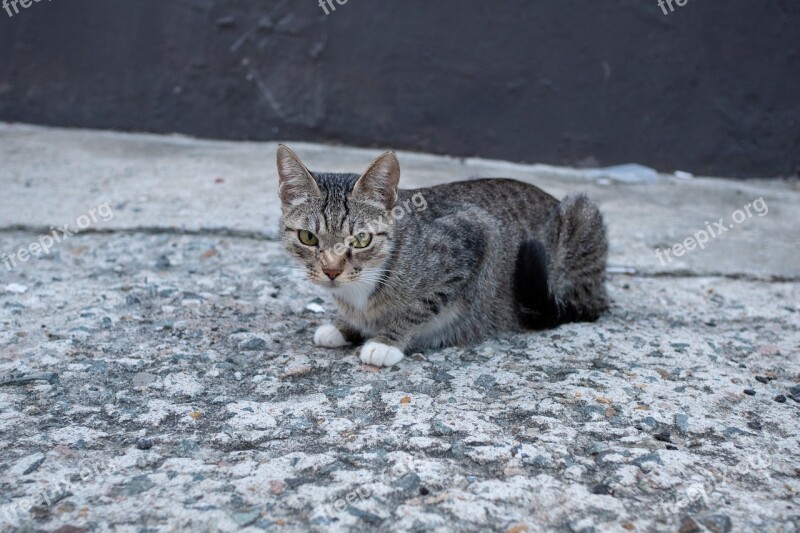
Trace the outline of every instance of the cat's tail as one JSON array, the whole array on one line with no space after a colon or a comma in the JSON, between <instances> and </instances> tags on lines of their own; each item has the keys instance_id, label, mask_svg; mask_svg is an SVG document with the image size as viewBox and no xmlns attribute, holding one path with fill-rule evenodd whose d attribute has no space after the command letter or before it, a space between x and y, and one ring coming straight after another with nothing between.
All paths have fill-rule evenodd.
<instances>
[{"instance_id":1,"label":"cat's tail","mask_svg":"<svg viewBox=\"0 0 800 533\"><path fill-rule=\"evenodd\" d=\"M568 197L555 207L549 218L544 242L529 239L520 246L516 263L515 282L518 310L522 322L527 328L538 329L553 327L566 322L581 321L595 321L608 307L608 298L604 283L608 246L606 232L602 216L597 206L584 195Z\"/></svg>"}]
</instances>

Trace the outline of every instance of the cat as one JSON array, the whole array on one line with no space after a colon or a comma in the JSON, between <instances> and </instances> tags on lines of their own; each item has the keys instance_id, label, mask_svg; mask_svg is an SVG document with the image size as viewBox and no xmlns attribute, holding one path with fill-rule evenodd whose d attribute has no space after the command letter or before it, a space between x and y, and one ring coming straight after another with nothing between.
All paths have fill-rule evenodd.
<instances>
[{"instance_id":1,"label":"cat","mask_svg":"<svg viewBox=\"0 0 800 533\"><path fill-rule=\"evenodd\" d=\"M509 179L475 179L413 190L399 190L400 164L394 151L379 156L362 175L311 172L288 147L281 145L277 151L282 238L285 248L302 263L311 282L329 290L340 312L336 323L322 325L314 332L314 344L332 349L367 340L360 349L360 359L365 364L388 367L397 364L409 350L471 344L502 332L551 328L567 322L596 320L609 307L604 281L608 244L603 218L597 206L584 195L568 196L562 202L535 186ZM425 209L407 209L412 205Z\"/></svg>"}]
</instances>

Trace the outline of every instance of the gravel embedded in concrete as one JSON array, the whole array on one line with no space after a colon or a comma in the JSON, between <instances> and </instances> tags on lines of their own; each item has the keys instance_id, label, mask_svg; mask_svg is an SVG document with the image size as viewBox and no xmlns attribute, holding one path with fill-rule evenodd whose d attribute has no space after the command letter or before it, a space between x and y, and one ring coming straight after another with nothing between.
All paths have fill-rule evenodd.
<instances>
[{"instance_id":1,"label":"gravel embedded in concrete","mask_svg":"<svg viewBox=\"0 0 800 533\"><path fill-rule=\"evenodd\" d=\"M21 530L55 530L62 527L120 531L399 530L588 531L592 530L687 531L799 530L800 282L790 271L798 266L748 268L711 275L712 257L700 256L682 271L654 268L609 275L613 309L596 324L571 324L552 331L506 336L473 347L412 354L396 368L381 371L359 364L355 349L324 350L311 345L314 327L334 317L330 298L304 283L267 229L234 212L191 230L156 217L143 223L135 197L114 196L114 172L135 173L141 138L121 135L109 145L115 162L132 160L127 169L99 161L95 175L73 177L74 194L61 203L34 179L35 194L14 184L38 169L34 152L7 158L10 144L0 146L0 158L14 163L0 170L11 183L3 202L0 253L8 253L37 239L36 228L63 223L108 199L116 209L113 223L106 231L77 234L57 246L50 255L29 260L11 271L0 269L0 531L15 517ZM760 184L721 181L715 187L783 197L781 205L796 205L800 193L775 181ZM788 236L796 235L795 213L779 208L750 226L757 233L765 220ZM21 127L20 137L83 139L95 133ZM245 149L235 143L197 141L196 151L211 145L222 160ZM170 141L147 136L148 151L169 161ZM617 265L647 263L625 246L614 253ZM611 222L625 218L624 201L610 201L603 206ZM220 203L246 205L247 190L219 193ZM151 213L167 212L156 189L145 192ZM645 218L628 221L647 235L657 230ZM73 146L62 150L66 168L75 166ZM645 188L617 189L617 196L642 195ZM415 156L432 167L450 164L429 156ZM715 211L721 216L737 204L721 202ZM569 181L564 189L581 190L581 182ZM275 176L272 167L264 169L266 183ZM667 180L648 187L675 188Z\"/></svg>"}]
</instances>

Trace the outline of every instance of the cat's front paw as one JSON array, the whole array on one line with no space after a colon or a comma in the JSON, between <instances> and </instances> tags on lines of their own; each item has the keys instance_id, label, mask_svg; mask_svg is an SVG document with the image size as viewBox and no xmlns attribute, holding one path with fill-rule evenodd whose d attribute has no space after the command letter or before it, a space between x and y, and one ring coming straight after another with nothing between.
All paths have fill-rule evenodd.
<instances>
[{"instance_id":1,"label":"cat's front paw","mask_svg":"<svg viewBox=\"0 0 800 533\"><path fill-rule=\"evenodd\" d=\"M314 335L314 344L318 346L333 348L338 348L347 345L348 343L343 334L332 324L326 324L318 327Z\"/></svg>"},{"instance_id":2,"label":"cat's front paw","mask_svg":"<svg viewBox=\"0 0 800 533\"><path fill-rule=\"evenodd\" d=\"M382 366L389 367L394 365L403 359L404 355L402 351L395 347L372 341L365 344L361 349L360 356L361 361L366 364L380 367Z\"/></svg>"}]
</instances>

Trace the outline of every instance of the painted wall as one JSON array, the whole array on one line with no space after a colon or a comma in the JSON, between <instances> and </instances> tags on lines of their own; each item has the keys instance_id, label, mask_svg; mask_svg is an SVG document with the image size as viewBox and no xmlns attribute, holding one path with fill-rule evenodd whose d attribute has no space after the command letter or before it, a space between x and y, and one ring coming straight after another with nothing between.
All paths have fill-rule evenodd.
<instances>
[{"instance_id":1,"label":"painted wall","mask_svg":"<svg viewBox=\"0 0 800 533\"><path fill-rule=\"evenodd\" d=\"M800 2L793 0L691 0L666 16L655 0L403 0L348 0L327 15L315 0L42 0L9 17L0 10L0 120L135 131L172 132L227 139L303 139L569 165L608 165L635 161L667 171L680 169L708 175L767 176L796 174L800 160Z\"/></svg>"}]
</instances>

